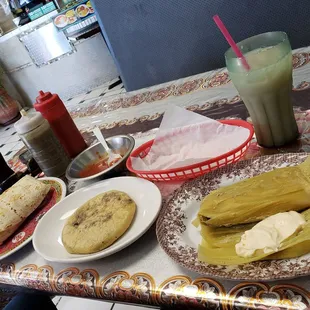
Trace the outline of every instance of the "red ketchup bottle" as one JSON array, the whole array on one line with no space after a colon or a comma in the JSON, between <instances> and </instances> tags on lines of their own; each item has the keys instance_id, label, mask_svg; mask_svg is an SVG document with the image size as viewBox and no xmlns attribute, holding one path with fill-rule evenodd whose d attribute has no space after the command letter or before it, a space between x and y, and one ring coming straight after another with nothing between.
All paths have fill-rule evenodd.
<instances>
[{"instance_id":1,"label":"red ketchup bottle","mask_svg":"<svg viewBox=\"0 0 310 310\"><path fill-rule=\"evenodd\" d=\"M49 123L52 129L67 153L71 158L75 157L80 153L87 148L86 143L67 110L64 104L57 94L52 94L49 92L44 93L43 91L40 91L38 96L34 105L35 109L42 114L42 115Z\"/></svg>"}]
</instances>

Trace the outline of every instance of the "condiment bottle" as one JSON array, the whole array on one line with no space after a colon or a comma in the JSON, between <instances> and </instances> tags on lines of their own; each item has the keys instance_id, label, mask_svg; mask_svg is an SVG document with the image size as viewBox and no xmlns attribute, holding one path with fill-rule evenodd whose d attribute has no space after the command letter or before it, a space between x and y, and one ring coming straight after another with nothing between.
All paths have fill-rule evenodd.
<instances>
[{"instance_id":1,"label":"condiment bottle","mask_svg":"<svg viewBox=\"0 0 310 310\"><path fill-rule=\"evenodd\" d=\"M87 148L86 143L67 110L64 104L57 94L52 94L49 92L44 93L43 91L40 91L38 96L34 105L35 109L40 112L43 116L49 123L52 129L69 156L72 158L76 157L77 155Z\"/></svg>"},{"instance_id":2,"label":"condiment bottle","mask_svg":"<svg viewBox=\"0 0 310 310\"><path fill-rule=\"evenodd\" d=\"M14 126L17 132L20 137L45 175L48 176L59 177L65 174L66 169L70 162L70 159L51 128L47 120L45 120L41 114L36 112L27 114L24 110L21 111L22 117Z\"/></svg>"}]
</instances>

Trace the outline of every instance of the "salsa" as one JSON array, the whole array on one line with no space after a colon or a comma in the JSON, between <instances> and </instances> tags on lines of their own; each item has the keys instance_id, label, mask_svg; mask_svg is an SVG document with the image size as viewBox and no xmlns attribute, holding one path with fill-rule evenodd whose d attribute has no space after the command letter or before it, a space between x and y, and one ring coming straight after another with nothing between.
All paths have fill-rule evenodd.
<instances>
[{"instance_id":1,"label":"salsa","mask_svg":"<svg viewBox=\"0 0 310 310\"><path fill-rule=\"evenodd\" d=\"M83 178L91 176L99 173L104 171L110 167L116 164L120 159L109 164L108 163L108 158L102 158L97 160L92 163L88 164L79 174L81 178Z\"/></svg>"},{"instance_id":2,"label":"salsa","mask_svg":"<svg viewBox=\"0 0 310 310\"><path fill-rule=\"evenodd\" d=\"M94 162L87 165L80 173L80 177L84 178L87 177L94 175L103 171L109 168L108 163L108 159L106 158L104 159L100 159Z\"/></svg>"}]
</instances>

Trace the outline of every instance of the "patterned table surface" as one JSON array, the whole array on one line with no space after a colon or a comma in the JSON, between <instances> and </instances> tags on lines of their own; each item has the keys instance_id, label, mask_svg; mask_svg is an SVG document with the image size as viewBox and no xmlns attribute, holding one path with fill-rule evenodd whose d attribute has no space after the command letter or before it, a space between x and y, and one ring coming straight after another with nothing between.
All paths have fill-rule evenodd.
<instances>
[{"instance_id":1,"label":"patterned table surface","mask_svg":"<svg viewBox=\"0 0 310 310\"><path fill-rule=\"evenodd\" d=\"M0 267L0 282L43 290L58 294L96 298L150 305L168 305L173 304L186 305L190 308L238 309L243 307L265 309L303 309L310 306L310 281L307 277L267 283L257 282L240 282L202 277L179 266L168 257L158 244L154 225L148 232L132 245L118 253L98 261L71 266L65 264L49 263L35 253L31 244L1 262ZM97 124L106 136L124 133L133 134L138 145L152 138L158 127L167 106L174 104L215 119L232 118L250 120L246 110L231 82L225 69L220 69L130 93L125 93L109 99L96 98L77 105L69 105L69 109L81 131L90 143L93 139L90 129ZM248 158L268 154L293 151L302 152L310 152L310 109L310 47L294 51L294 89L293 96L295 113L299 128L302 134L300 139L293 145L284 149L259 149L254 139L246 156ZM160 183L159 186L164 198L168 197L180 184ZM9 163L17 170L21 168L15 157ZM75 190L76 186L72 185L70 189Z\"/></svg>"}]
</instances>

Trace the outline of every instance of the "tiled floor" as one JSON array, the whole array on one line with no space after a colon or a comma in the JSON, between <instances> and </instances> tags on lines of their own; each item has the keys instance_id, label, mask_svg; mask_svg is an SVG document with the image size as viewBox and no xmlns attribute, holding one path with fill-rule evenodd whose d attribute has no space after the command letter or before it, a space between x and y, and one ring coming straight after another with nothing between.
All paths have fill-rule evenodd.
<instances>
[{"instance_id":1,"label":"tiled floor","mask_svg":"<svg viewBox=\"0 0 310 310\"><path fill-rule=\"evenodd\" d=\"M6 127L0 127L0 152L6 160L9 160L14 154L15 153L21 149L24 145L23 143L17 134L15 130L14 125L10 125Z\"/></svg>"},{"instance_id":2,"label":"tiled floor","mask_svg":"<svg viewBox=\"0 0 310 310\"><path fill-rule=\"evenodd\" d=\"M70 309L79 310L86 310L84 309L91 310L146 310L151 308L139 307L141 306L135 306L124 304L116 304L95 300L83 299L79 298L69 297L56 297L52 300L56 306L58 310L72 310ZM155 309L157 308L152 308Z\"/></svg>"},{"instance_id":3,"label":"tiled floor","mask_svg":"<svg viewBox=\"0 0 310 310\"><path fill-rule=\"evenodd\" d=\"M126 92L126 91L120 78L116 78L106 83L87 92L88 93L81 94L73 98L69 98L65 103L69 106L70 105L74 105L84 103L89 100L100 97L101 98L105 98L122 93Z\"/></svg>"},{"instance_id":4,"label":"tiled floor","mask_svg":"<svg viewBox=\"0 0 310 310\"><path fill-rule=\"evenodd\" d=\"M120 78L116 78L86 93L81 94L76 97L68 99L65 103L67 105L73 105L77 104L100 97L107 97L115 95L126 92ZM7 162L16 152L18 152L24 145L14 129L14 125L10 125L6 127L0 127L0 152Z\"/></svg>"}]
</instances>

